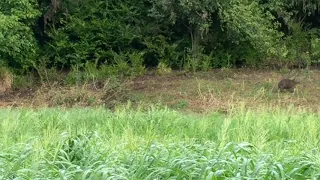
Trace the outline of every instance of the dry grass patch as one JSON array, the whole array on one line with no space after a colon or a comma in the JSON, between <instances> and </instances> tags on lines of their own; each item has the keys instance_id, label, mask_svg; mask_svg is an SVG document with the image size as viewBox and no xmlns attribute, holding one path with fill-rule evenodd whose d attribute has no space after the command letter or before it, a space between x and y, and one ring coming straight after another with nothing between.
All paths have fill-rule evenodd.
<instances>
[{"instance_id":1,"label":"dry grass patch","mask_svg":"<svg viewBox=\"0 0 320 180\"><path fill-rule=\"evenodd\" d=\"M0 67L0 94L4 94L6 92L10 92L12 90L12 86L13 78L11 74L6 68L2 67Z\"/></svg>"},{"instance_id":2,"label":"dry grass patch","mask_svg":"<svg viewBox=\"0 0 320 180\"><path fill-rule=\"evenodd\" d=\"M93 106L105 105L109 108L113 108L116 104L127 102L128 81L121 82L115 81L111 79L107 79L104 81L98 81L90 83L86 83L81 85L69 86L62 86L57 83L49 84L51 85L45 84L41 85L38 89L23 89L13 92L4 98L0 98L0 107L8 106L31 107L72 107L76 106L80 107Z\"/></svg>"},{"instance_id":3,"label":"dry grass patch","mask_svg":"<svg viewBox=\"0 0 320 180\"><path fill-rule=\"evenodd\" d=\"M35 106L45 106L54 107L58 106L67 107L79 106L83 107L86 106L90 106L107 105L107 107L112 108L118 103L122 102L126 99L126 95L125 91L127 91L127 81L120 84L116 84L108 79L104 81L99 81L91 83L87 83L78 86L62 87L58 85L51 85L49 89L46 85L36 91L34 100L32 104Z\"/></svg>"}]
</instances>

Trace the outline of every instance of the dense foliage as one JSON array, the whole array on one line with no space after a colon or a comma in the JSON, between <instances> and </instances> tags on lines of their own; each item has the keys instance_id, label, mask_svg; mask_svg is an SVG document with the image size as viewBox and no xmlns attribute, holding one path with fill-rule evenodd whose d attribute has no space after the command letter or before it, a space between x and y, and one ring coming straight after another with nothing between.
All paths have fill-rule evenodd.
<instances>
[{"instance_id":1,"label":"dense foliage","mask_svg":"<svg viewBox=\"0 0 320 180\"><path fill-rule=\"evenodd\" d=\"M38 47L32 28L36 19L40 14L36 7L36 2L33 0L4 0L0 2L0 61L0 65L7 65L12 66L18 68L22 68L32 66L36 59L37 59Z\"/></svg>"},{"instance_id":2,"label":"dense foliage","mask_svg":"<svg viewBox=\"0 0 320 180\"><path fill-rule=\"evenodd\" d=\"M156 66L195 70L204 70L214 67L250 66L279 65L306 67L310 65L319 63L320 53L318 8L320 3L316 0L312 1L284 0L219 0L215 1L207 0L144 0L140 1L120 0L87 0L83 1L63 0L6 0L0 2L0 56L1 64L18 69L39 68L40 64L47 67L64 68L84 67L88 62L99 68L102 65L122 68L124 73L131 68L137 68L142 72L144 66Z\"/></svg>"}]
</instances>

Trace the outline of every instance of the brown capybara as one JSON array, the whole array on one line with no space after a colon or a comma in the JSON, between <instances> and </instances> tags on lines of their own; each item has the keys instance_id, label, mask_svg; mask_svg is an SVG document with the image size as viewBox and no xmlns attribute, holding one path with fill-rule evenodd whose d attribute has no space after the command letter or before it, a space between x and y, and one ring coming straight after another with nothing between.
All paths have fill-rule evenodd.
<instances>
[{"instance_id":1,"label":"brown capybara","mask_svg":"<svg viewBox=\"0 0 320 180\"><path fill-rule=\"evenodd\" d=\"M293 79L294 80L288 79L282 79L278 84L278 89L279 87L280 91L287 91L294 92L294 87L295 89L296 84L300 83L299 82Z\"/></svg>"}]
</instances>

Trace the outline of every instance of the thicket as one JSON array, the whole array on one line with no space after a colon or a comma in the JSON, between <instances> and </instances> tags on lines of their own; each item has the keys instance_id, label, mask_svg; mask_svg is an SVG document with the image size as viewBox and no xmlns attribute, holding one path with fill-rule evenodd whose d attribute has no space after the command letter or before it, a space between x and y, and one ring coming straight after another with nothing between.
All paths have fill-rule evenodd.
<instances>
[{"instance_id":1,"label":"thicket","mask_svg":"<svg viewBox=\"0 0 320 180\"><path fill-rule=\"evenodd\" d=\"M5 66L20 72L27 72L34 71L41 75L45 69L70 69L74 70L89 69L99 70L99 75L121 74L126 75L144 74L145 67L172 68L190 70L194 71L220 67L251 66L258 66L262 67L267 65L293 67L306 67L319 64L320 51L319 10L320 1L280 0L164 0L143 0L139 1L125 0L25 0L1 0L0 5L0 66Z\"/></svg>"}]
</instances>

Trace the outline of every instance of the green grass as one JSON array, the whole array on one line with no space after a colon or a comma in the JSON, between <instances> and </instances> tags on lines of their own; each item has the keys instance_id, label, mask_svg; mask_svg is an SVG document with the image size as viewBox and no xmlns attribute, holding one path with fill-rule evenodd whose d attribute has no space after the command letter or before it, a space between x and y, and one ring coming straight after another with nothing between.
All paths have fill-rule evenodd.
<instances>
[{"instance_id":1,"label":"green grass","mask_svg":"<svg viewBox=\"0 0 320 180\"><path fill-rule=\"evenodd\" d=\"M128 108L118 108L114 113L102 108L44 109L0 109L0 179L165 179L307 179L320 177L320 155L319 151L320 115L291 107L286 109L261 107L254 110L249 110L243 107L232 108L228 114L213 113L209 115L184 114L163 108L151 108L146 111Z\"/></svg>"}]
</instances>

